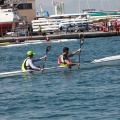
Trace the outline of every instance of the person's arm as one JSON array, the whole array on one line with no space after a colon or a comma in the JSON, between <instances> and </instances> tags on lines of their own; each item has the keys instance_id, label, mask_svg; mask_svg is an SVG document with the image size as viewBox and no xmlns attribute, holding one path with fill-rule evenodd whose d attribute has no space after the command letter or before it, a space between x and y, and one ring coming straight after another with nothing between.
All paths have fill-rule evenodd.
<instances>
[{"instance_id":1,"label":"person's arm","mask_svg":"<svg viewBox=\"0 0 120 120\"><path fill-rule=\"evenodd\" d=\"M41 61L41 60L46 58L47 56L46 55L42 57L37 59L34 59L33 62L36 62Z\"/></svg>"},{"instance_id":2,"label":"person's arm","mask_svg":"<svg viewBox=\"0 0 120 120\"><path fill-rule=\"evenodd\" d=\"M33 65L32 60L30 59L26 62L28 62L28 64L32 69L37 70L41 70L41 68L39 68Z\"/></svg>"},{"instance_id":3,"label":"person's arm","mask_svg":"<svg viewBox=\"0 0 120 120\"><path fill-rule=\"evenodd\" d=\"M73 62L68 61L70 60L65 60L65 61L68 67L69 66L80 65L79 63Z\"/></svg>"},{"instance_id":4,"label":"person's arm","mask_svg":"<svg viewBox=\"0 0 120 120\"><path fill-rule=\"evenodd\" d=\"M63 55L63 62L66 61L64 62L68 65L66 66L72 66L77 65L79 64L75 62L71 62L67 56L65 55Z\"/></svg>"},{"instance_id":5,"label":"person's arm","mask_svg":"<svg viewBox=\"0 0 120 120\"><path fill-rule=\"evenodd\" d=\"M81 49L80 48L78 49L74 52L73 53L68 55L68 57L70 57L74 56L77 52L81 52Z\"/></svg>"}]
</instances>

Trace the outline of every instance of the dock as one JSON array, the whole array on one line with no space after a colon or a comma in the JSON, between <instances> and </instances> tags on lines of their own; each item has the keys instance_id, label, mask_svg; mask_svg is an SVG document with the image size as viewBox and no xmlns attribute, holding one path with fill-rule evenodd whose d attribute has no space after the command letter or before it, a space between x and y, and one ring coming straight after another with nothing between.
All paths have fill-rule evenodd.
<instances>
[{"instance_id":1,"label":"dock","mask_svg":"<svg viewBox=\"0 0 120 120\"><path fill-rule=\"evenodd\" d=\"M62 33L54 34L46 35L51 39L53 40L56 39L54 40L59 39L79 39L80 35L80 34L84 34L84 37L87 38L92 38L101 37L105 37L118 36L118 35L115 31L111 32L107 32L97 31L95 32L87 32L81 33L83 32L75 33L66 33L68 34ZM16 37L11 37L13 36L9 37L0 37L0 43L5 42L15 42L13 41L17 38ZM30 36L29 40L45 40L45 36L39 35L35 36ZM25 36L19 36L18 39L21 41L19 42L24 42L26 38Z\"/></svg>"}]
</instances>

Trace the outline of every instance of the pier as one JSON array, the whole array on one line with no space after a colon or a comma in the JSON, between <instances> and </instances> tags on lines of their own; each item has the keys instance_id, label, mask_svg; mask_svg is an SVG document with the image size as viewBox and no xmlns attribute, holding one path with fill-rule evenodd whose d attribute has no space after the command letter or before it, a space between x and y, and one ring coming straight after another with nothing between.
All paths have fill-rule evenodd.
<instances>
[{"instance_id":1,"label":"pier","mask_svg":"<svg viewBox=\"0 0 120 120\"><path fill-rule=\"evenodd\" d=\"M84 34L84 37L87 38L92 38L101 37L105 37L118 36L118 35L115 31L111 32L104 32L100 31L102 32L98 31L100 32L96 31L98 32L87 32L83 33L81 32L77 33L73 33L69 34L71 33L65 34L66 33L62 34L64 33L59 34L61 33L56 34L52 34L48 35L47 36L53 40L56 39L54 40L59 39L79 39L80 34ZM5 42L15 42L13 41L17 38L15 37L0 37L0 43ZM45 40L45 36L39 35L35 36L30 36L29 41L32 40ZM19 36L18 39L22 42L24 42L26 38L25 36Z\"/></svg>"}]
</instances>

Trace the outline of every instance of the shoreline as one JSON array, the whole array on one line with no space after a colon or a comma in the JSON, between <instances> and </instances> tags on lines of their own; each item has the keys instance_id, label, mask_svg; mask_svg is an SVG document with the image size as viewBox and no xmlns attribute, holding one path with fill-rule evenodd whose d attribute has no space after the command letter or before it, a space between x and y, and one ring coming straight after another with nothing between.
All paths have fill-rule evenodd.
<instances>
[{"instance_id":1,"label":"shoreline","mask_svg":"<svg viewBox=\"0 0 120 120\"><path fill-rule=\"evenodd\" d=\"M102 32L98 31L100 32L96 31L98 32L84 32L84 33L84 37L87 38L92 38L101 37L105 37L118 36L116 32L115 31L111 32L104 32L100 31ZM69 34L71 33L65 34L53 34L47 35L50 39L54 40L55 39L79 39L80 34L83 34L83 33L79 32L80 33L73 33ZM0 38L0 43L5 42L14 42L14 39L18 37L3 37L5 38L1 37ZM41 36L37 35L38 36L32 36L31 38L31 35L28 41L33 40L45 40L45 36ZM20 36L17 38L21 41L19 42L24 42L26 38L25 36Z\"/></svg>"}]
</instances>

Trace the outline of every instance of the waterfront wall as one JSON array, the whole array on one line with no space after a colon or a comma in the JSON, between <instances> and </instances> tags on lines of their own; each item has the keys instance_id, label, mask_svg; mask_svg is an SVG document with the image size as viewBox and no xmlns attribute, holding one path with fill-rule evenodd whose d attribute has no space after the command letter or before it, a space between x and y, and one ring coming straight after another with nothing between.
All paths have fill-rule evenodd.
<instances>
[{"instance_id":1,"label":"waterfront wall","mask_svg":"<svg viewBox=\"0 0 120 120\"><path fill-rule=\"evenodd\" d=\"M49 37L54 40L55 39L79 39L80 34L84 34L84 37L87 38L91 38L102 37L106 37L117 36L117 33L115 32L86 32L84 33L78 33L64 34L58 34L46 35ZM3 37L5 38L1 37L0 38L0 42L14 42L14 41L16 37ZM45 36L33 36L28 39L30 40L45 40ZM18 37L21 42L25 41L26 37L25 39L25 36L20 36L22 37Z\"/></svg>"}]
</instances>

